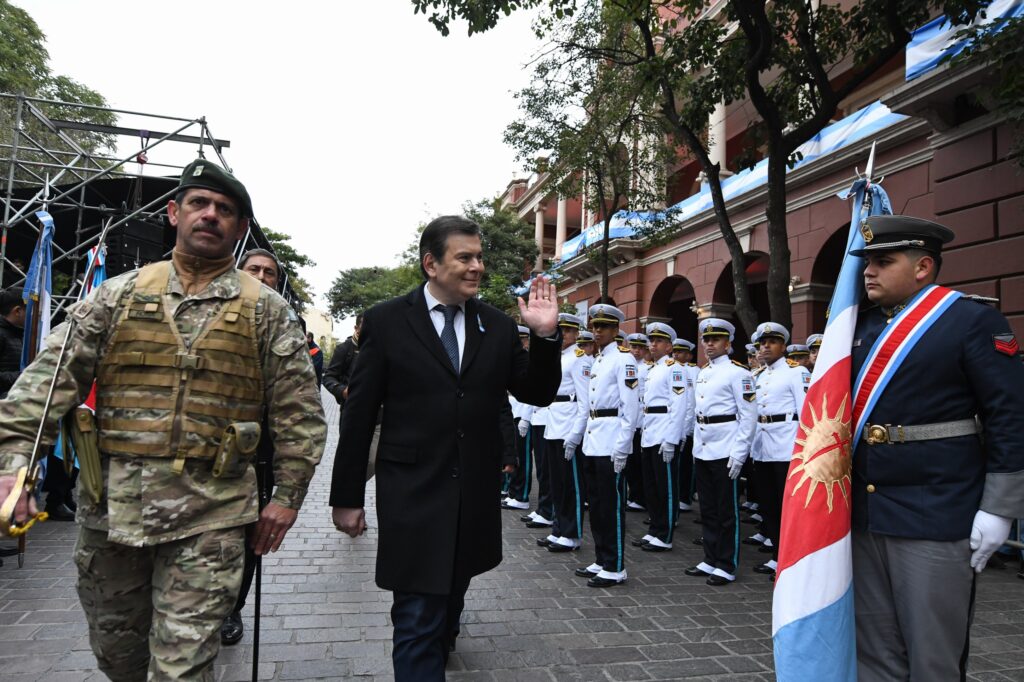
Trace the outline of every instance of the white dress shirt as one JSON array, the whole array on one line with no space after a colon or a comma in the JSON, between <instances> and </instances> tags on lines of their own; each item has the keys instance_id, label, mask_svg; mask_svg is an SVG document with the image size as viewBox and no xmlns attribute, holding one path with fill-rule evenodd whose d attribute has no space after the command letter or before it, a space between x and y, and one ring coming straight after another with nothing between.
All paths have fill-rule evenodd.
<instances>
[{"instance_id":1,"label":"white dress shirt","mask_svg":"<svg viewBox=\"0 0 1024 682\"><path fill-rule=\"evenodd\" d=\"M695 407L697 422L694 435L694 457L703 460L716 460L730 457L744 462L750 451L750 447L756 424L755 388L753 378L748 370L736 364L726 356L722 355L714 359L701 370L697 377ZM723 416L735 414L736 420L713 424L700 424L701 417Z\"/></svg>"},{"instance_id":2,"label":"white dress shirt","mask_svg":"<svg viewBox=\"0 0 1024 682\"><path fill-rule=\"evenodd\" d=\"M637 395L639 380L637 364L632 355L619 349L617 343L613 341L604 347L594 361L590 371L589 396L586 401L579 401L579 411L587 413L603 409L617 410L616 416L604 417L588 417L583 442L584 455L610 457L615 453L628 453L632 451L632 443L640 405Z\"/></svg>"},{"instance_id":3,"label":"white dress shirt","mask_svg":"<svg viewBox=\"0 0 1024 682\"><path fill-rule=\"evenodd\" d=\"M645 412L642 416L643 431L640 445L645 448L664 444L679 445L685 437L686 432L693 429L689 424L693 419L692 409L688 409L690 404L684 368L666 355L650 367L646 377L643 404ZM668 413L647 413L646 409L664 407L668 409Z\"/></svg>"},{"instance_id":4,"label":"white dress shirt","mask_svg":"<svg viewBox=\"0 0 1024 682\"><path fill-rule=\"evenodd\" d=\"M441 336L444 326L444 313L435 309L437 305L443 305L430 292L430 287L428 282L424 287L424 296L431 320L439 337ZM453 323L458 346L460 366L461 366L464 355L466 333L465 332L465 301L458 305L458 310L454 316Z\"/></svg>"}]
</instances>

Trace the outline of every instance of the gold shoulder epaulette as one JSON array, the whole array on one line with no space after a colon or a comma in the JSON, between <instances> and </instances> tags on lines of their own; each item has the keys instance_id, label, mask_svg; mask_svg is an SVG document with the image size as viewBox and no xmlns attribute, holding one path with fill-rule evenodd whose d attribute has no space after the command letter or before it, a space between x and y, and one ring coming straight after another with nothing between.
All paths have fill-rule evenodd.
<instances>
[{"instance_id":1,"label":"gold shoulder epaulette","mask_svg":"<svg viewBox=\"0 0 1024 682\"><path fill-rule=\"evenodd\" d=\"M800 365L800 364L793 360L787 358L786 362L787 362L788 366L793 367L801 366Z\"/></svg>"},{"instance_id":2,"label":"gold shoulder epaulette","mask_svg":"<svg viewBox=\"0 0 1024 682\"><path fill-rule=\"evenodd\" d=\"M691 367L695 367L698 365L694 362L689 362L685 364Z\"/></svg>"},{"instance_id":3,"label":"gold shoulder epaulette","mask_svg":"<svg viewBox=\"0 0 1024 682\"><path fill-rule=\"evenodd\" d=\"M582 357L586 353L582 350L583 349L577 348L575 352L576 357Z\"/></svg>"},{"instance_id":4,"label":"gold shoulder epaulette","mask_svg":"<svg viewBox=\"0 0 1024 682\"><path fill-rule=\"evenodd\" d=\"M675 364L675 362L673 359L669 359L666 361L666 365L670 366Z\"/></svg>"},{"instance_id":5,"label":"gold shoulder epaulette","mask_svg":"<svg viewBox=\"0 0 1024 682\"><path fill-rule=\"evenodd\" d=\"M701 366L701 369L706 368L709 366L710 366L710 362L708 362Z\"/></svg>"},{"instance_id":6,"label":"gold shoulder epaulette","mask_svg":"<svg viewBox=\"0 0 1024 682\"><path fill-rule=\"evenodd\" d=\"M749 370L748 366L736 360L732 360L732 363L737 366L742 368L745 369Z\"/></svg>"},{"instance_id":7,"label":"gold shoulder epaulette","mask_svg":"<svg viewBox=\"0 0 1024 682\"><path fill-rule=\"evenodd\" d=\"M752 376L757 376L761 373L766 369L765 366L760 366L752 371Z\"/></svg>"},{"instance_id":8,"label":"gold shoulder epaulette","mask_svg":"<svg viewBox=\"0 0 1024 682\"><path fill-rule=\"evenodd\" d=\"M644 364L648 366L652 366L656 363L652 362L654 361L644 360Z\"/></svg>"},{"instance_id":9,"label":"gold shoulder epaulette","mask_svg":"<svg viewBox=\"0 0 1024 682\"><path fill-rule=\"evenodd\" d=\"M619 345L621 346L618 346L618 350L623 353L628 353L630 352L628 347Z\"/></svg>"}]
</instances>

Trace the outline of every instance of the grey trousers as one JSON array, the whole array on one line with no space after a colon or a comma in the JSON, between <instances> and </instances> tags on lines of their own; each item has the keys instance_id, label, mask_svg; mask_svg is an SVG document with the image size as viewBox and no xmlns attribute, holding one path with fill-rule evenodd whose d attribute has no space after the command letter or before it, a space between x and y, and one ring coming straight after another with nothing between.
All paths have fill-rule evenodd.
<instances>
[{"instance_id":1,"label":"grey trousers","mask_svg":"<svg viewBox=\"0 0 1024 682\"><path fill-rule=\"evenodd\" d=\"M973 614L975 575L969 564L971 552L968 539L949 542L901 538L854 530L852 544L853 574L858 674L858 682L888 682L903 681L940 682L965 679L970 626Z\"/></svg>"}]
</instances>

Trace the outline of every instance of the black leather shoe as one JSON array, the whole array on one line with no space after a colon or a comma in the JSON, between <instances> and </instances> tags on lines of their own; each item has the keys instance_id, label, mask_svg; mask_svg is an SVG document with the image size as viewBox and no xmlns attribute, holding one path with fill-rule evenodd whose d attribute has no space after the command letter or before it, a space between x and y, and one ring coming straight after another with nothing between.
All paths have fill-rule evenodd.
<instances>
[{"instance_id":1,"label":"black leather shoe","mask_svg":"<svg viewBox=\"0 0 1024 682\"><path fill-rule=\"evenodd\" d=\"M760 574L769 575L774 575L776 572L776 570L765 565L766 564L761 564L753 567L753 571Z\"/></svg>"},{"instance_id":2,"label":"black leather shoe","mask_svg":"<svg viewBox=\"0 0 1024 682\"><path fill-rule=\"evenodd\" d=\"M599 574L590 571L585 567L575 569L574 574L579 577L592 578L597 576Z\"/></svg>"},{"instance_id":3,"label":"black leather shoe","mask_svg":"<svg viewBox=\"0 0 1024 682\"><path fill-rule=\"evenodd\" d=\"M706 584L713 586L722 586L730 584L732 582L728 579L721 576L713 574L707 577Z\"/></svg>"},{"instance_id":4,"label":"black leather shoe","mask_svg":"<svg viewBox=\"0 0 1024 682\"><path fill-rule=\"evenodd\" d=\"M642 547L648 543L649 541L643 538L639 538L631 541L631 545L635 547Z\"/></svg>"},{"instance_id":5,"label":"black leather shoe","mask_svg":"<svg viewBox=\"0 0 1024 682\"><path fill-rule=\"evenodd\" d=\"M536 528L548 528L552 527L553 523L543 523L532 520L525 524L527 528L535 529Z\"/></svg>"},{"instance_id":6,"label":"black leather shoe","mask_svg":"<svg viewBox=\"0 0 1024 682\"><path fill-rule=\"evenodd\" d=\"M75 514L63 504L58 504L60 505L47 506L45 510L51 521L75 521Z\"/></svg>"},{"instance_id":7,"label":"black leather shoe","mask_svg":"<svg viewBox=\"0 0 1024 682\"><path fill-rule=\"evenodd\" d=\"M693 539L692 544L699 546L703 546L703 538L704 537L700 536Z\"/></svg>"},{"instance_id":8,"label":"black leather shoe","mask_svg":"<svg viewBox=\"0 0 1024 682\"><path fill-rule=\"evenodd\" d=\"M0 557L14 556L18 554L18 550L16 545L11 545L13 546L0 547Z\"/></svg>"},{"instance_id":9,"label":"black leather shoe","mask_svg":"<svg viewBox=\"0 0 1024 682\"><path fill-rule=\"evenodd\" d=\"M551 545L551 541L546 537L542 538L538 538L536 541L537 546L542 547L547 547Z\"/></svg>"},{"instance_id":10,"label":"black leather shoe","mask_svg":"<svg viewBox=\"0 0 1024 682\"><path fill-rule=\"evenodd\" d=\"M742 544L761 547L763 545L763 541L756 540L752 537L748 537L741 540Z\"/></svg>"},{"instance_id":11,"label":"black leather shoe","mask_svg":"<svg viewBox=\"0 0 1024 682\"><path fill-rule=\"evenodd\" d=\"M693 577L710 576L711 574L705 571L697 566L692 566L684 570L685 575Z\"/></svg>"},{"instance_id":12,"label":"black leather shoe","mask_svg":"<svg viewBox=\"0 0 1024 682\"><path fill-rule=\"evenodd\" d=\"M580 546L571 546L565 545L558 543L550 543L547 548L549 552L556 553L566 553L578 550Z\"/></svg>"},{"instance_id":13,"label":"black leather shoe","mask_svg":"<svg viewBox=\"0 0 1024 682\"><path fill-rule=\"evenodd\" d=\"M774 552L775 548L772 546L763 545L756 550L761 553L770 554Z\"/></svg>"},{"instance_id":14,"label":"black leather shoe","mask_svg":"<svg viewBox=\"0 0 1024 682\"><path fill-rule=\"evenodd\" d=\"M758 524L763 522L763 518L757 518L757 519L752 516L740 520L742 524Z\"/></svg>"},{"instance_id":15,"label":"black leather shoe","mask_svg":"<svg viewBox=\"0 0 1024 682\"><path fill-rule=\"evenodd\" d=\"M671 551L672 547L663 547L659 546L649 543L648 543L640 547L642 551L659 553Z\"/></svg>"},{"instance_id":16,"label":"black leather shoe","mask_svg":"<svg viewBox=\"0 0 1024 682\"><path fill-rule=\"evenodd\" d=\"M527 523L533 521L534 517L527 515L522 515L519 520L522 522Z\"/></svg>"},{"instance_id":17,"label":"black leather shoe","mask_svg":"<svg viewBox=\"0 0 1024 682\"><path fill-rule=\"evenodd\" d=\"M228 646L236 644L243 638L244 630L240 612L232 612L222 623L220 636L222 644Z\"/></svg>"},{"instance_id":18,"label":"black leather shoe","mask_svg":"<svg viewBox=\"0 0 1024 682\"><path fill-rule=\"evenodd\" d=\"M646 508L642 505L638 507L632 507L627 504L624 511L635 513L645 513L647 512Z\"/></svg>"},{"instance_id":19,"label":"black leather shoe","mask_svg":"<svg viewBox=\"0 0 1024 682\"><path fill-rule=\"evenodd\" d=\"M621 580L617 580L599 577L600 576L594 576L587 581L587 586L597 588L606 588L620 585L625 583L625 579Z\"/></svg>"}]
</instances>

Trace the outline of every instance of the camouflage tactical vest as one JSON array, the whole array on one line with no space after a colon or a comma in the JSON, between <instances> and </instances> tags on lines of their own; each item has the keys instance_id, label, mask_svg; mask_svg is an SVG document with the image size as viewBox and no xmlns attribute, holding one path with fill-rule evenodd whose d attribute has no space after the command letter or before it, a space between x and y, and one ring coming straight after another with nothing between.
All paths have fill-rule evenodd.
<instances>
[{"instance_id":1,"label":"camouflage tactical vest","mask_svg":"<svg viewBox=\"0 0 1024 682\"><path fill-rule=\"evenodd\" d=\"M100 430L99 449L109 454L175 458L175 468L180 470L186 458L212 458L217 452L224 429L234 422L261 421L264 390L256 336L256 307L261 285L254 277L237 275L242 290L239 296L224 303L189 348L166 307L164 296L168 287L171 263L164 260L141 268L133 290L125 293L106 354L98 367L97 414Z\"/></svg>"}]
</instances>

